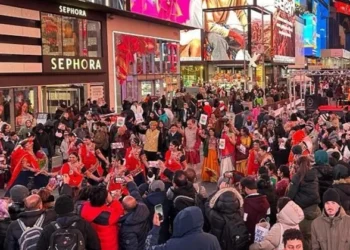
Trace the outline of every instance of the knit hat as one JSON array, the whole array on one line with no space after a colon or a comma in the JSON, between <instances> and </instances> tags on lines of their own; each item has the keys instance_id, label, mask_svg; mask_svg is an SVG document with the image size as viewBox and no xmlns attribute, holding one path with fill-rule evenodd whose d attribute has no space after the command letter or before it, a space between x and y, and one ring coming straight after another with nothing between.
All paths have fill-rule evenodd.
<instances>
[{"instance_id":1,"label":"knit hat","mask_svg":"<svg viewBox=\"0 0 350 250\"><path fill-rule=\"evenodd\" d=\"M323 195L323 202L324 204L329 201L335 202L339 205L341 205L340 195L338 193L335 189L331 188L329 188Z\"/></svg>"},{"instance_id":2,"label":"knit hat","mask_svg":"<svg viewBox=\"0 0 350 250\"><path fill-rule=\"evenodd\" d=\"M154 180L156 181L153 181L150 185L149 189L153 192L158 191L164 191L165 189L165 185L163 181L159 180Z\"/></svg>"},{"instance_id":3,"label":"knit hat","mask_svg":"<svg viewBox=\"0 0 350 250\"><path fill-rule=\"evenodd\" d=\"M296 145L292 147L292 153L295 155L301 155L303 150L302 151L302 147L300 145Z\"/></svg>"},{"instance_id":4,"label":"knit hat","mask_svg":"<svg viewBox=\"0 0 350 250\"><path fill-rule=\"evenodd\" d=\"M18 203L22 203L25 198L29 196L30 192L29 192L28 188L22 185L14 185L10 190L10 196L13 202Z\"/></svg>"},{"instance_id":5,"label":"knit hat","mask_svg":"<svg viewBox=\"0 0 350 250\"><path fill-rule=\"evenodd\" d=\"M344 179L348 177L349 177L349 175L348 168L340 164L338 164L334 167L333 172L334 180Z\"/></svg>"},{"instance_id":6,"label":"knit hat","mask_svg":"<svg viewBox=\"0 0 350 250\"><path fill-rule=\"evenodd\" d=\"M320 119L323 124L327 122L329 117L329 115L327 114L321 114L320 117Z\"/></svg>"},{"instance_id":7,"label":"knit hat","mask_svg":"<svg viewBox=\"0 0 350 250\"><path fill-rule=\"evenodd\" d=\"M55 205L54 209L57 214L60 215L71 213L74 211L74 204L73 200L70 196L66 195L60 195L57 199L55 203Z\"/></svg>"}]
</instances>

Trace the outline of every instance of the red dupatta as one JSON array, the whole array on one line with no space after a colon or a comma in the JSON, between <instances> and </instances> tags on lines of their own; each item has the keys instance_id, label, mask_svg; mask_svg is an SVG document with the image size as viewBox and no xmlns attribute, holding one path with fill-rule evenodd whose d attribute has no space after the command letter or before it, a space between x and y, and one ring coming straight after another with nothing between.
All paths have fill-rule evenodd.
<instances>
[{"instance_id":1,"label":"red dupatta","mask_svg":"<svg viewBox=\"0 0 350 250\"><path fill-rule=\"evenodd\" d=\"M30 164L32 168L39 170L40 170L39 164L38 161L34 155L34 153L29 152L26 150L22 148L24 147L19 146L12 152L11 157L11 168L10 170L12 174L11 178L8 183L7 185L7 189L11 188L14 182L15 181L22 170L22 163L23 159L27 159L28 163Z\"/></svg>"}]
</instances>

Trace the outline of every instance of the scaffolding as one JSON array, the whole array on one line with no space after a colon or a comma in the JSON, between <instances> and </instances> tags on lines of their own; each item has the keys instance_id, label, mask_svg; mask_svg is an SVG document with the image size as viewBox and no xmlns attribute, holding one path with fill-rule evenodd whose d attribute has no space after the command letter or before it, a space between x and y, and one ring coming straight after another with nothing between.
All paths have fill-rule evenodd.
<instances>
[{"instance_id":1,"label":"scaffolding","mask_svg":"<svg viewBox=\"0 0 350 250\"><path fill-rule=\"evenodd\" d=\"M301 105L305 108L305 98L307 87L310 87L310 94L314 94L317 87L316 86L312 86L314 81L313 77L331 76L335 76L350 75L350 70L345 69L323 70L319 69L321 70L293 70L289 75L287 82L289 90L291 103L295 103L295 99L296 99L295 95L296 91L295 90L296 84L300 83L300 97L302 101ZM314 87L313 91L312 92L312 87Z\"/></svg>"}]
</instances>

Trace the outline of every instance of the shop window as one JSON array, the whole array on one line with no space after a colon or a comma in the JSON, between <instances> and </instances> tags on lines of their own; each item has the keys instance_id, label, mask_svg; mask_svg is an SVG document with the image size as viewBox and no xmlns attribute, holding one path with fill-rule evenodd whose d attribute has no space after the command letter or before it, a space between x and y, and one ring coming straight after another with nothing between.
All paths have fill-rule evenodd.
<instances>
[{"instance_id":1,"label":"shop window","mask_svg":"<svg viewBox=\"0 0 350 250\"><path fill-rule=\"evenodd\" d=\"M5 122L10 124L11 122L10 104L11 102L10 90L8 89L0 89L0 117L1 121Z\"/></svg>"},{"instance_id":2,"label":"shop window","mask_svg":"<svg viewBox=\"0 0 350 250\"><path fill-rule=\"evenodd\" d=\"M43 55L52 56L61 56L84 57L102 57L101 36L101 22L72 17L62 16L46 13L42 13L41 17L42 25L42 33Z\"/></svg>"},{"instance_id":3,"label":"shop window","mask_svg":"<svg viewBox=\"0 0 350 250\"><path fill-rule=\"evenodd\" d=\"M24 126L26 121L29 120L35 123L34 116L35 112L34 108L37 104L37 88L34 87L30 88L32 87L28 88L15 88L14 91L15 119L15 123L16 129L18 129L22 126Z\"/></svg>"}]
</instances>

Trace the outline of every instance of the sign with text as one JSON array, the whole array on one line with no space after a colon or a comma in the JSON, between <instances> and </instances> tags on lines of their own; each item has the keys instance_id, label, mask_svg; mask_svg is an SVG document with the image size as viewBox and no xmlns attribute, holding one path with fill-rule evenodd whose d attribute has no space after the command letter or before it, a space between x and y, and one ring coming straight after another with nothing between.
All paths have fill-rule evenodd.
<instances>
[{"instance_id":1,"label":"sign with text","mask_svg":"<svg viewBox=\"0 0 350 250\"><path fill-rule=\"evenodd\" d=\"M53 72L66 73L100 73L105 71L103 60L102 58L75 57L53 56L43 56L43 64L44 72L48 72L53 73Z\"/></svg>"}]
</instances>

